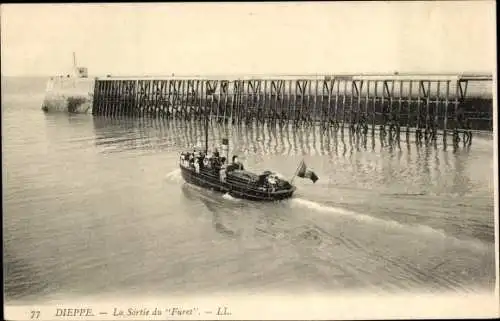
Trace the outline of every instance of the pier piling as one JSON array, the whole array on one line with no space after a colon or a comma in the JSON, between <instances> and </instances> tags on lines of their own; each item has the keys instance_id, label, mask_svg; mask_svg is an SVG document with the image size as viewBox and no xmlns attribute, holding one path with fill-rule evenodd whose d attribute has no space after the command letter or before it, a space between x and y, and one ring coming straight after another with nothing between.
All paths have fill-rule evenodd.
<instances>
[{"instance_id":1,"label":"pier piling","mask_svg":"<svg viewBox=\"0 0 500 321\"><path fill-rule=\"evenodd\" d=\"M445 143L449 130L453 132L453 144L460 142L470 145L472 140L472 130L492 130L492 95L470 96L468 83L483 84L493 81L491 76L477 75L420 76L416 75L330 75L309 77L274 77L231 79L175 78L104 78L95 80L93 100L93 114L110 117L156 117L189 121L207 116L219 123L244 124L248 126L253 123L270 126L290 124L308 127L317 122L323 131L331 129L343 131L344 127L357 136L366 135L370 123L372 137L379 126L380 134L399 141L401 130L405 130L407 138L414 127L417 143L436 141L439 129Z\"/></svg>"}]
</instances>

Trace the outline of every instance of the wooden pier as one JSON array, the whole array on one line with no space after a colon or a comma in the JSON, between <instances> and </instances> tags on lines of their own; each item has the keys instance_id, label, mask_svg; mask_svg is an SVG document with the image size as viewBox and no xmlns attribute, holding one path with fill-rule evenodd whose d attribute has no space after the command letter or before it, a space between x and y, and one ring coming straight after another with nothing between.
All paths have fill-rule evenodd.
<instances>
[{"instance_id":1,"label":"wooden pier","mask_svg":"<svg viewBox=\"0 0 500 321\"><path fill-rule=\"evenodd\" d=\"M95 81L93 100L93 114L105 116L155 117L171 119L193 120L206 117L223 123L246 124L255 122L265 124L307 126L318 124L324 129L332 128L336 130L348 128L350 133L374 136L376 128L381 135L399 138L401 134L415 133L417 141L434 141L440 133L445 143L450 133L455 143L461 140L466 144L470 144L473 130L493 130L492 116L493 112L492 75L471 75L346 75L253 77L215 79L174 77L164 78L99 78Z\"/></svg>"}]
</instances>

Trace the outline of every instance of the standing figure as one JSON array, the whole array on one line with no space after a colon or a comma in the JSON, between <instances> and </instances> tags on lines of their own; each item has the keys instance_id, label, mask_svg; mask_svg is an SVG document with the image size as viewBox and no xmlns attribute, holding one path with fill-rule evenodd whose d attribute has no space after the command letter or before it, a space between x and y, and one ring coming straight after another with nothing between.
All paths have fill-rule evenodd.
<instances>
[{"instance_id":1,"label":"standing figure","mask_svg":"<svg viewBox=\"0 0 500 321\"><path fill-rule=\"evenodd\" d=\"M200 171L200 162L199 158L196 158L194 162L194 165L196 173L199 173Z\"/></svg>"}]
</instances>

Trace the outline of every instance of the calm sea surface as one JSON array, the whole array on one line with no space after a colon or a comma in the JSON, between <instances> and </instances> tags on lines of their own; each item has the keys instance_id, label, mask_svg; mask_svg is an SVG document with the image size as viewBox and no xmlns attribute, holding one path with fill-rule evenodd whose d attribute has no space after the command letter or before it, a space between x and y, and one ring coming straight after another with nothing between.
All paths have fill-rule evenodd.
<instances>
[{"instance_id":1,"label":"calm sea surface","mask_svg":"<svg viewBox=\"0 0 500 321\"><path fill-rule=\"evenodd\" d=\"M403 134L400 146L383 146L378 139L355 143L346 136L321 134L318 129L274 129L265 127L211 128L210 140L215 143L228 134L232 146L248 168L256 170L271 169L291 178L301 158L321 177L316 184L304 179L295 179L298 190L294 199L276 204L263 204L237 200L184 184L177 166L178 153L204 139L199 123L96 118L89 115L45 114L40 110L45 79L2 79L2 156L4 264L6 302L46 302L68 297L96 297L102 295L154 295L200 293L284 291L319 291L422 292L493 290L495 281L493 139L475 137L471 149L444 150L440 139L436 148L407 144Z\"/></svg>"}]
</instances>

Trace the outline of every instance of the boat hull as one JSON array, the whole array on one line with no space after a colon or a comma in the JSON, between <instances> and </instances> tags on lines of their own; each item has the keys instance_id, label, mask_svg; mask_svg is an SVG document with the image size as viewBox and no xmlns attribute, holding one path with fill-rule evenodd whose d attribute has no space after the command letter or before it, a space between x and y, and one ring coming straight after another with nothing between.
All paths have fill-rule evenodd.
<instances>
[{"instance_id":1,"label":"boat hull","mask_svg":"<svg viewBox=\"0 0 500 321\"><path fill-rule=\"evenodd\" d=\"M273 191L275 192L253 189L249 189L242 186L221 181L218 175L214 174L213 175L202 172L199 173L192 169L180 165L181 174L183 178L187 183L207 189L222 193L227 193L233 197L243 199L255 201L277 201L287 199L293 196L296 188L292 186L291 188L283 190Z\"/></svg>"}]
</instances>

